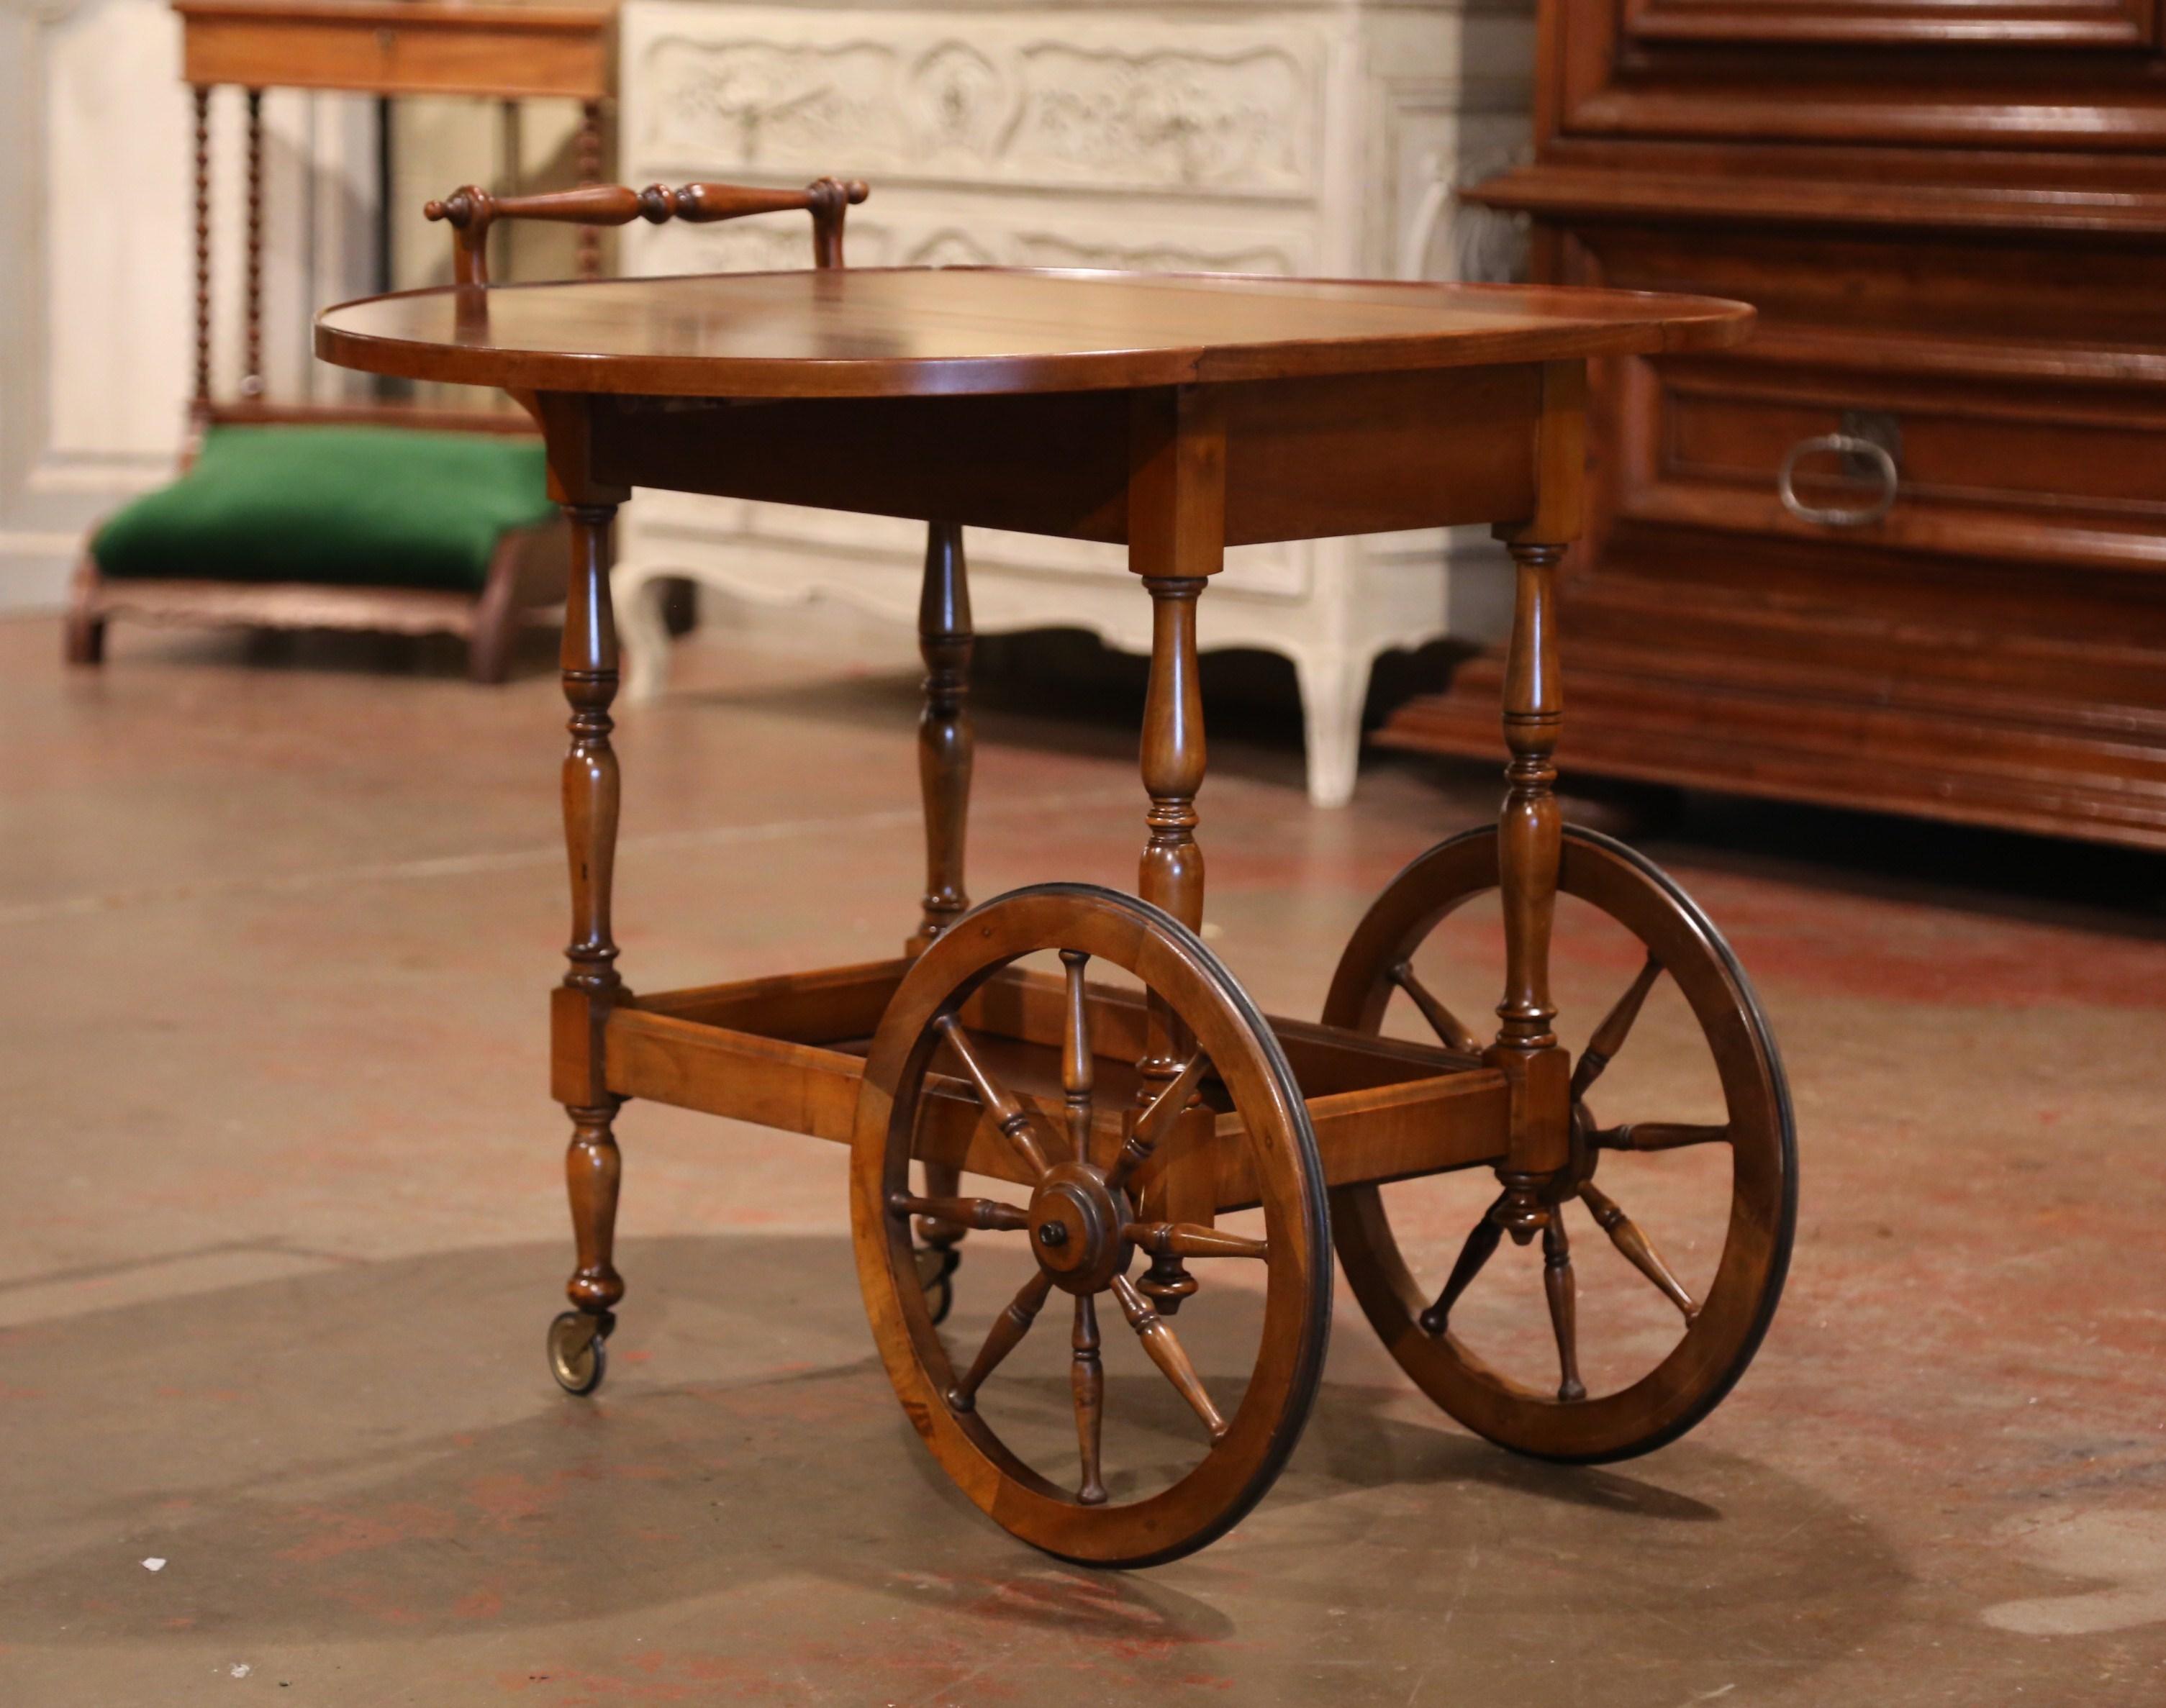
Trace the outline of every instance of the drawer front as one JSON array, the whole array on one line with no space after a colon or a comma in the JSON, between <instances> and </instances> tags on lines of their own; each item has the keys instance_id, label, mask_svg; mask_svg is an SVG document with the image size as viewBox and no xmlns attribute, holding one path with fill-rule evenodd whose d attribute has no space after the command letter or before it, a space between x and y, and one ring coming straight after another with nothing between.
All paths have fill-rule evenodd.
<instances>
[{"instance_id":1,"label":"drawer front","mask_svg":"<svg viewBox=\"0 0 2166 1708\"><path fill-rule=\"evenodd\" d=\"M1725 137L1757 141L1887 142L1968 145L1998 150L2065 145L2092 151L2154 150L2166 134L2166 60L2161 57L2160 0L1545 0L1557 46L1545 67L1545 132L1551 136Z\"/></svg>"},{"instance_id":2,"label":"drawer front","mask_svg":"<svg viewBox=\"0 0 2166 1708\"><path fill-rule=\"evenodd\" d=\"M297 13L291 15L205 15L188 18L185 24L184 76L190 84L352 90L389 95L442 94L604 99L611 92L610 28L605 13L584 25L501 17L403 21Z\"/></svg>"},{"instance_id":3,"label":"drawer front","mask_svg":"<svg viewBox=\"0 0 2166 1708\"><path fill-rule=\"evenodd\" d=\"M2166 301L2166 262L2154 257L1859 241L1791 244L1737 235L1687 238L1615 233L1603 237L1598 271L1607 282L1739 296L1762 306L1758 335L1734 355L1620 363L1606 393L1614 459L1608 509L1614 519L1691 525L1828 544L2109 569L2166 572L2166 344L2137 342L2129 305Z\"/></svg>"},{"instance_id":4,"label":"drawer front","mask_svg":"<svg viewBox=\"0 0 2166 1708\"><path fill-rule=\"evenodd\" d=\"M2098 567L2166 568L2166 394L2095 393L2014 380L1957 383L1900 372L1900 344L1857 339L1857 366L1815 363L1810 346L1785 353L1773 339L1757 359L1643 368L1622 387L1623 431L1638 454L1619 499L1622 516L1988 558L2054 561Z\"/></svg>"},{"instance_id":5,"label":"drawer front","mask_svg":"<svg viewBox=\"0 0 2166 1708\"><path fill-rule=\"evenodd\" d=\"M1635 44L1754 45L1779 43L1866 48L1910 44L2036 50L2041 48L2068 50L2150 45L2158 40L2156 0L1615 0L1624 40Z\"/></svg>"}]
</instances>

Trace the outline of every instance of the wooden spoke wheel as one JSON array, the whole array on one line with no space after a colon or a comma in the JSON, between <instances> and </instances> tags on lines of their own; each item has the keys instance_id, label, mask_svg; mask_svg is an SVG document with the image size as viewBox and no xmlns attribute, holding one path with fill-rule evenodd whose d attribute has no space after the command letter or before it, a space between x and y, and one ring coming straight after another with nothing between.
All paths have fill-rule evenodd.
<instances>
[{"instance_id":1,"label":"wooden spoke wheel","mask_svg":"<svg viewBox=\"0 0 2166 1708\"><path fill-rule=\"evenodd\" d=\"M877 1343L906 1412L957 1486L999 1524L1038 1547L1079 1563L1132 1566L1164 1562L1205 1545L1235 1524L1270 1486L1297 1442L1318 1386L1329 1329L1330 1275L1323 1178L1302 1097L1272 1031L1218 958L1173 917L1128 895L1092 886L1054 883L1011 892L963 916L932 943L906 974L885 1012L869 1052L853 1132L852 1209L861 1284ZM982 1341L954 1362L936 1330L911 1239L912 1220L974 1229L1028 1253L1032 1273ZM1164 1487L1101 1463L1106 1393L1102 1342L1126 1327L1180 1398L1192 1437ZM1050 1471L1027 1463L989 1421L1007 1359L1049 1303L1069 1347L1075 1444ZM1254 1365L1229 1416L1220 1410L1234 1384L1199 1373L1169 1317L1222 1258L1262 1269L1263 1315ZM964 1015L974 994L1017 960L1058 951L1063 1018L1056 1071L1033 1083L988 1025ZM1195 1147L1244 1146L1265 1222L1261 1240L1160 1215L1162 1186ZM1093 962L1139 980L1152 997L1151 1059L1132 1066L1093 1032L1112 1031L1112 1010L1096 1005L1086 978ZM974 1147L938 1161L1011 1183L996 1197L922 1198L909 1190L912 1154L938 1144ZM1154 1264L1139 1285L1128 1273L1139 1255Z\"/></svg>"},{"instance_id":2,"label":"wooden spoke wheel","mask_svg":"<svg viewBox=\"0 0 2166 1708\"><path fill-rule=\"evenodd\" d=\"M1561 1379L1535 1387L1485 1363L1451 1328L1452 1309L1498 1248L1502 1230L1488 1214L1474 1224L1439 1291L1416 1282L1376 1185L1350 1187L1334 1194L1334 1241L1354 1292L1386 1345L1418 1385L1459 1422L1521 1453L1566 1462L1597 1463L1630 1458L1674 1441L1708 1415L1744 1373L1773 1315L1787 1269L1796 1215L1796 1165L1792 1111L1778 1055L1752 993L1727 945L1692 901L1658 868L1617 841L1572 827L1563 836L1559 889L1596 908L1637 938L1647 958L1599 1023L1575 1065L1573 1163L1552 1185L1544 1268L1556 1347L1540 1352ZM1418 857L1389 885L1354 933L1334 976L1323 1016L1328 1023L1376 1034L1395 995L1403 992L1450 1048L1479 1050L1474 1036L1411 969L1413 956L1448 915L1498 884L1497 833L1486 828L1445 841ZM1664 978L1675 982L1711 1052L1726 1113L1721 1125L1646 1121L1601 1127L1589 1108L1603 1071L1624 1046L1647 998ZM1719 1261L1701 1298L1685 1289L1649 1236L1593 1175L1608 1152L1677 1152L1704 1145L1725 1147L1730 1162L1729 1215ZM1581 1384L1569 1231L1574 1225L1602 1230L1644 1284L1670 1300L1683 1334L1666 1356L1623 1387L1589 1394Z\"/></svg>"}]
</instances>

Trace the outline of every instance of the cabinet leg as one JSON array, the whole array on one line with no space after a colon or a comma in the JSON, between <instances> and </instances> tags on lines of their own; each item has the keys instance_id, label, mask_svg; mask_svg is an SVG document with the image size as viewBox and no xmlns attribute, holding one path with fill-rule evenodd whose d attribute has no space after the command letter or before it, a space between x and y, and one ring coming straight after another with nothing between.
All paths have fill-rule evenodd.
<instances>
[{"instance_id":1,"label":"cabinet leg","mask_svg":"<svg viewBox=\"0 0 2166 1708\"><path fill-rule=\"evenodd\" d=\"M1372 667L1371 662L1301 658L1295 661L1302 709L1308 796L1312 805L1332 809L1346 805L1355 792L1360 757L1362 720Z\"/></svg>"},{"instance_id":2,"label":"cabinet leg","mask_svg":"<svg viewBox=\"0 0 2166 1708\"><path fill-rule=\"evenodd\" d=\"M672 636L666 609L670 581L666 577L645 574L636 567L615 577L621 598L620 616L626 697L634 704L652 700L665 692L671 661Z\"/></svg>"},{"instance_id":3,"label":"cabinet leg","mask_svg":"<svg viewBox=\"0 0 2166 1708\"><path fill-rule=\"evenodd\" d=\"M502 684L509 677L514 649L523 626L524 610L520 604L521 560L525 541L520 531L509 530L497 540L484 588L475 605L468 640L468 676L473 683L488 685Z\"/></svg>"}]
</instances>

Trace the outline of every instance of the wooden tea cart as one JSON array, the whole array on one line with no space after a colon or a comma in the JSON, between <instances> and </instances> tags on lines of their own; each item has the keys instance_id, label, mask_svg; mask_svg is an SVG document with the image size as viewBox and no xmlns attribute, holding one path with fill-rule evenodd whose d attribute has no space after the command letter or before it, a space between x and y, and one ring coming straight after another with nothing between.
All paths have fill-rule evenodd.
<instances>
[{"instance_id":1,"label":"wooden tea cart","mask_svg":"<svg viewBox=\"0 0 2166 1708\"><path fill-rule=\"evenodd\" d=\"M584 192L484 208L475 190L441 205L469 245L502 217L713 219L792 205L819 221L821 266L800 272L428 290L342 305L319 319L318 354L368 372L507 387L539 419L575 544L562 663L572 741L563 777L574 931L553 1005L553 1092L573 1121L568 1168L578 1261L549 1343L557 1379L576 1394L595 1387L623 1284L611 1261L621 1105L644 1098L847 1143L861 1289L882 1357L910 1421L968 1497L1017 1537L1075 1561L1133 1565L1174 1558L1223 1534L1265 1493L1292 1449L1318 1387L1329 1321L1332 1242L1373 1326L1412 1379L1458 1421L1509 1448L1561 1461L1615 1460L1669 1442L1708 1415L1750 1360L1778 1301L1795 1218L1793 1123L1773 1041L1723 940L1668 878L1622 845L1561 823L1552 759L1561 720L1552 582L1579 517L1588 358L1735 344L1751 312L1730 302L1598 291L987 269L841 269L841 219L864 190L826 181L787 197L716 186ZM922 608L927 694L920 737L931 884L909 952L890 962L638 995L618 973L610 915L620 778L610 739L617 667L608 576L610 521L634 484L915 518L933 525ZM1321 1025L1265 1017L1199 936L1205 878L1196 803L1206 763L1197 672L1197 609L1229 545L1470 523L1492 524L1517 565L1517 610L1503 712L1508 783L1498 824L1431 848L1387 887L1345 948ZM1044 883L967 906L961 858L971 749L963 699L970 637L959 529L969 525L1123 544L1154 624L1140 761L1147 806L1138 897L1079 883ZM1580 1377L1566 1207L1576 1199L1676 1310L1675 1342L1622 1385L1589 1393ZM1593 1176L1609 1152L1727 1151L1729 1215L1713 1278L1693 1296ZM1588 1096L1663 978L1688 1004L1720 1080L1722 1122L1599 1124ZM1454 1305L1503 1237L1541 1242L1559 1379L1531 1385L1486 1363L1453 1331ZM1195 1414L1191 1462L1159 1482L1101 1464L1104 1302ZM1054 1476L1027 1460L988 1415L1000 1368L1056 1294L1065 1305L1079 1473ZM1576 1059L1558 1042L1547 962L1558 894L1588 902L1636 937L1645 957ZM1387 1183L1466 1168L1493 1170L1498 1190L1437 1289L1417 1284L1379 1189ZM1454 909L1499 890L1507 961L1493 1036L1449 1011L1411 962ZM1262 1282L1255 1366L1228 1408L1185 1350L1174 1320L1215 1265ZM1012 1241L1029 1277L978 1343L950 1349L939 1330L964 1231ZM1402 994L1436 1033L1433 1046L1381 1036L1387 1008ZM1260 1233L1218 1224L1260 1208Z\"/></svg>"}]
</instances>

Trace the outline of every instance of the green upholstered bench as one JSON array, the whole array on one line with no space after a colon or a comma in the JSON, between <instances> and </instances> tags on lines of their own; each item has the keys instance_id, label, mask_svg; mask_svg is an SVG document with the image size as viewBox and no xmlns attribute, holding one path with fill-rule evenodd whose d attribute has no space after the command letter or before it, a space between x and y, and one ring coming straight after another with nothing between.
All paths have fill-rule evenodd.
<instances>
[{"instance_id":1,"label":"green upholstered bench","mask_svg":"<svg viewBox=\"0 0 2166 1708\"><path fill-rule=\"evenodd\" d=\"M479 595L505 531L547 524L555 514L547 494L544 451L538 440L523 435L441 433L382 426L221 425L210 429L193 467L180 480L134 503L100 528L92 546L103 575L117 578L176 578L435 588Z\"/></svg>"},{"instance_id":2,"label":"green upholstered bench","mask_svg":"<svg viewBox=\"0 0 2166 1708\"><path fill-rule=\"evenodd\" d=\"M443 431L377 424L221 424L209 427L193 463L177 482L135 501L95 530L79 573L69 651L82 662L97 662L107 618L121 613L168 621L223 621L461 633L468 638L475 677L500 681L516 625L532 606L562 598L563 553L546 551L557 533L540 440L526 433Z\"/></svg>"}]
</instances>

